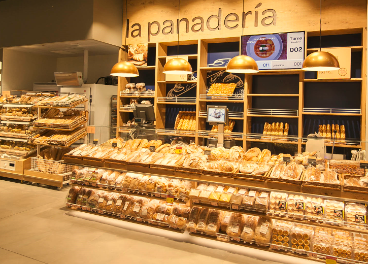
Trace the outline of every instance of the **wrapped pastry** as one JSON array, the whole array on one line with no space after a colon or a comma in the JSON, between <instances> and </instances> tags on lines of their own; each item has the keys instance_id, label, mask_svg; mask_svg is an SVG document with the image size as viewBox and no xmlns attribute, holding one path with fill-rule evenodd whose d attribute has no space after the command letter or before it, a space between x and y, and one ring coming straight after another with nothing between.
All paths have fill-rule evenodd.
<instances>
[{"instance_id":1,"label":"wrapped pastry","mask_svg":"<svg viewBox=\"0 0 368 264\"><path fill-rule=\"evenodd\" d=\"M220 202L226 203L230 203L231 198L236 191L237 193L237 188L233 187L230 187L225 190L224 191L221 195L219 199Z\"/></svg>"},{"instance_id":2,"label":"wrapped pastry","mask_svg":"<svg viewBox=\"0 0 368 264\"><path fill-rule=\"evenodd\" d=\"M354 243L354 259L358 261L363 261L367 262L368 260L368 235L366 234L353 233Z\"/></svg>"},{"instance_id":3,"label":"wrapped pastry","mask_svg":"<svg viewBox=\"0 0 368 264\"><path fill-rule=\"evenodd\" d=\"M270 197L270 203L269 205L270 209L270 213L284 215L286 214L288 205L287 201L288 197L288 194L279 192L271 192Z\"/></svg>"},{"instance_id":4,"label":"wrapped pastry","mask_svg":"<svg viewBox=\"0 0 368 264\"><path fill-rule=\"evenodd\" d=\"M293 226L294 225L290 222L283 221L277 220L273 220L272 225L272 239L271 243L278 249L283 249L287 250L288 246L289 248L289 242L291 246L293 243L298 244L296 238L291 243L290 238L290 233Z\"/></svg>"},{"instance_id":5,"label":"wrapped pastry","mask_svg":"<svg viewBox=\"0 0 368 264\"><path fill-rule=\"evenodd\" d=\"M98 201L97 208L98 210L105 211L106 209L107 203L109 199L109 197L108 193L101 191L103 192L99 192L99 197L100 197Z\"/></svg>"},{"instance_id":6,"label":"wrapped pastry","mask_svg":"<svg viewBox=\"0 0 368 264\"><path fill-rule=\"evenodd\" d=\"M205 233L208 235L213 236L217 236L215 235L219 232L220 224L220 211L218 210L211 209L208 214L207 225L205 229Z\"/></svg>"},{"instance_id":7,"label":"wrapped pastry","mask_svg":"<svg viewBox=\"0 0 368 264\"><path fill-rule=\"evenodd\" d=\"M117 215L121 215L120 214L125 204L125 202L127 195L119 195L117 198L115 205L115 207L113 209L113 213Z\"/></svg>"},{"instance_id":8,"label":"wrapped pastry","mask_svg":"<svg viewBox=\"0 0 368 264\"><path fill-rule=\"evenodd\" d=\"M238 209L239 207L242 203L243 199L243 195L248 192L246 189L241 189L233 193L232 197L231 198L230 203L232 204L232 208L235 209L234 206Z\"/></svg>"},{"instance_id":9,"label":"wrapped pastry","mask_svg":"<svg viewBox=\"0 0 368 264\"><path fill-rule=\"evenodd\" d=\"M312 251L318 253L326 255L330 255L332 252L332 245L334 238L333 234L332 233L332 229L326 228L316 227L315 230L313 242L313 247Z\"/></svg>"},{"instance_id":10,"label":"wrapped pastry","mask_svg":"<svg viewBox=\"0 0 368 264\"><path fill-rule=\"evenodd\" d=\"M295 224L291 231L290 239L292 250L298 253L305 254L310 251L312 246L311 242L313 238L314 234L314 232L313 227L305 225Z\"/></svg>"},{"instance_id":11,"label":"wrapped pastry","mask_svg":"<svg viewBox=\"0 0 368 264\"><path fill-rule=\"evenodd\" d=\"M332 255L337 257L340 258L350 259L352 258L353 248L353 239L351 233L347 231L339 230L334 230L334 241L332 247Z\"/></svg>"},{"instance_id":12,"label":"wrapped pastry","mask_svg":"<svg viewBox=\"0 0 368 264\"><path fill-rule=\"evenodd\" d=\"M312 197L306 197L305 202L305 215L308 219L316 221L322 221L324 217L325 209L325 203L323 199L322 198Z\"/></svg>"},{"instance_id":13,"label":"wrapped pastry","mask_svg":"<svg viewBox=\"0 0 368 264\"><path fill-rule=\"evenodd\" d=\"M222 213L220 215L220 228L221 232L226 232L227 229L232 215L233 214L232 212L222 211Z\"/></svg>"},{"instance_id":14,"label":"wrapped pastry","mask_svg":"<svg viewBox=\"0 0 368 264\"><path fill-rule=\"evenodd\" d=\"M258 157L261 153L261 150L258 148L252 148L250 149L245 153L244 158L245 161L258 161Z\"/></svg>"},{"instance_id":15,"label":"wrapped pastry","mask_svg":"<svg viewBox=\"0 0 368 264\"><path fill-rule=\"evenodd\" d=\"M100 199L99 194L99 192L92 191L91 194L88 199L86 204L90 209L94 209L97 208L99 199Z\"/></svg>"},{"instance_id":16,"label":"wrapped pastry","mask_svg":"<svg viewBox=\"0 0 368 264\"><path fill-rule=\"evenodd\" d=\"M256 228L255 229L255 234L254 238L256 243L261 246L268 246L270 242L271 238L271 234L272 224L268 218L264 217L260 217L258 221L258 224Z\"/></svg>"},{"instance_id":17,"label":"wrapped pastry","mask_svg":"<svg viewBox=\"0 0 368 264\"><path fill-rule=\"evenodd\" d=\"M259 166L254 162L243 161L240 165L239 169L240 173L249 174L250 174Z\"/></svg>"},{"instance_id":18,"label":"wrapped pastry","mask_svg":"<svg viewBox=\"0 0 368 264\"><path fill-rule=\"evenodd\" d=\"M272 178L274 178L278 179L282 177L280 176L283 175L286 168L286 167L285 163L281 163L277 165L273 168L273 169L269 177Z\"/></svg>"},{"instance_id":19,"label":"wrapped pastry","mask_svg":"<svg viewBox=\"0 0 368 264\"><path fill-rule=\"evenodd\" d=\"M332 200L325 200L325 212L326 222L329 223L333 223L342 224L344 220L344 202L340 201Z\"/></svg>"},{"instance_id":20,"label":"wrapped pastry","mask_svg":"<svg viewBox=\"0 0 368 264\"><path fill-rule=\"evenodd\" d=\"M242 160L245 154L245 152L243 148L238 146L235 146L231 148L229 154L231 162L232 161L237 161Z\"/></svg>"},{"instance_id":21,"label":"wrapped pastry","mask_svg":"<svg viewBox=\"0 0 368 264\"><path fill-rule=\"evenodd\" d=\"M241 233L241 239L245 242L246 242L250 243L254 241L255 234L255 230L258 224L259 218L258 216L244 215L243 213L244 221L244 225L243 229Z\"/></svg>"},{"instance_id":22,"label":"wrapped pastry","mask_svg":"<svg viewBox=\"0 0 368 264\"><path fill-rule=\"evenodd\" d=\"M290 194L288 198L288 215L294 217L298 218L302 218L304 217L305 205L306 197L302 195L296 195Z\"/></svg>"},{"instance_id":23,"label":"wrapped pastry","mask_svg":"<svg viewBox=\"0 0 368 264\"><path fill-rule=\"evenodd\" d=\"M153 220L153 216L156 212L157 208L160 204L160 201L158 200L153 199L146 203L142 204L142 205L141 209L139 213L139 217L146 220Z\"/></svg>"},{"instance_id":24,"label":"wrapped pastry","mask_svg":"<svg viewBox=\"0 0 368 264\"><path fill-rule=\"evenodd\" d=\"M364 224L366 224L367 208L365 204L351 203L346 203L345 208L345 212L346 220L349 226L357 227L358 228L365 229Z\"/></svg>"},{"instance_id":25,"label":"wrapped pastry","mask_svg":"<svg viewBox=\"0 0 368 264\"><path fill-rule=\"evenodd\" d=\"M120 196L119 194L115 193L110 195L109 194L106 206L106 211L111 213L115 211L115 208L116 202Z\"/></svg>"}]
</instances>

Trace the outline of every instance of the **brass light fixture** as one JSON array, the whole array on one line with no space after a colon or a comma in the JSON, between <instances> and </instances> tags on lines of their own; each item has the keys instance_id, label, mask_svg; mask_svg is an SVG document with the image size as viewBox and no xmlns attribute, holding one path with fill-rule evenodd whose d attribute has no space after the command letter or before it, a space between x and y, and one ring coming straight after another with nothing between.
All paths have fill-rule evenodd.
<instances>
[{"instance_id":1,"label":"brass light fixture","mask_svg":"<svg viewBox=\"0 0 368 264\"><path fill-rule=\"evenodd\" d=\"M319 51L311 53L311 54L307 56L303 63L302 69L305 71L326 71L339 70L340 66L338 61L336 57L332 54L328 52L321 51L321 18L322 0L320 0L320 46Z\"/></svg>"},{"instance_id":2,"label":"brass light fixture","mask_svg":"<svg viewBox=\"0 0 368 264\"><path fill-rule=\"evenodd\" d=\"M240 55L231 59L227 65L226 70L226 72L235 73L242 73L246 74L255 73L259 72L258 66L255 60L249 56L244 55ZM243 1L243 14L244 12L244 0ZM242 31L241 36L243 36L243 28L242 26Z\"/></svg>"},{"instance_id":3,"label":"brass light fixture","mask_svg":"<svg viewBox=\"0 0 368 264\"><path fill-rule=\"evenodd\" d=\"M116 63L111 70L111 71L110 75L114 76L123 77L135 77L139 76L139 74L138 70L135 65L127 61L121 61L117 63ZM125 43L123 47L120 47L124 52L128 52L128 48L126 44L126 40L127 38L126 33L127 35L127 31L126 29L125 38ZM126 20L127 21L128 21L127 16L127 4L128 0L126 0L126 9L125 7L126 15ZM129 24L126 22L126 26Z\"/></svg>"},{"instance_id":4,"label":"brass light fixture","mask_svg":"<svg viewBox=\"0 0 368 264\"><path fill-rule=\"evenodd\" d=\"M192 68L189 62L186 60L182 58L176 57L178 58L173 58L166 62L163 73L166 74L192 74ZM179 24L177 28L178 33L178 37L177 54L179 57ZM179 1L178 21L180 21L180 0Z\"/></svg>"}]
</instances>

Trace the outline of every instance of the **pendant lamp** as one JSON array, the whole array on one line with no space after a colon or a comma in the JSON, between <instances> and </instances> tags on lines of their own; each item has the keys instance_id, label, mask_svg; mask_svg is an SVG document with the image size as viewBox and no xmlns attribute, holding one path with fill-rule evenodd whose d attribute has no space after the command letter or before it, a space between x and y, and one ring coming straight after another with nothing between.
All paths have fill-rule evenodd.
<instances>
[{"instance_id":1,"label":"pendant lamp","mask_svg":"<svg viewBox=\"0 0 368 264\"><path fill-rule=\"evenodd\" d=\"M321 51L321 18L322 0L320 0L320 47L319 51L311 53L311 54L307 56L303 63L302 69L305 71L326 71L339 70L340 66L338 61L336 57L332 54L328 52Z\"/></svg>"},{"instance_id":2,"label":"pendant lamp","mask_svg":"<svg viewBox=\"0 0 368 264\"><path fill-rule=\"evenodd\" d=\"M117 63L116 63L111 70L111 71L110 75L114 76L123 77L135 77L139 76L139 74L138 70L135 65L127 61L121 61ZM128 52L128 48L126 44L126 34L128 33L125 33L125 44L122 49L122 47L120 47L124 52ZM127 4L128 0L126 0L126 9L125 7L126 15L126 19L127 17ZM127 25L128 25L127 21L126 24ZM125 20L128 21L128 19Z\"/></svg>"},{"instance_id":3,"label":"pendant lamp","mask_svg":"<svg viewBox=\"0 0 368 264\"><path fill-rule=\"evenodd\" d=\"M166 62L163 73L166 74L192 74L192 68L189 62L186 60L182 58L176 57L178 58L173 58ZM179 56L179 24L177 28L178 34L178 38L177 53ZM179 1L178 20L179 22L180 20L180 0Z\"/></svg>"},{"instance_id":4,"label":"pendant lamp","mask_svg":"<svg viewBox=\"0 0 368 264\"><path fill-rule=\"evenodd\" d=\"M226 72L233 73L242 73L246 74L255 73L259 72L258 66L255 60L249 56L244 55L240 55L231 59L227 65L226 70ZM243 14L244 12L244 0L243 1ZM242 29L242 34L241 34L243 37L243 26Z\"/></svg>"}]
</instances>

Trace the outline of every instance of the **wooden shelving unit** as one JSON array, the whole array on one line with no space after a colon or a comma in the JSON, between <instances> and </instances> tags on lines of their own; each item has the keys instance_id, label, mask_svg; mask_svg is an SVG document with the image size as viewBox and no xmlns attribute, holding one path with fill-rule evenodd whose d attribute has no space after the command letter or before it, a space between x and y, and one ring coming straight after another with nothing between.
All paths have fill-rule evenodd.
<instances>
[{"instance_id":1,"label":"wooden shelving unit","mask_svg":"<svg viewBox=\"0 0 368 264\"><path fill-rule=\"evenodd\" d=\"M240 37L205 39L186 41L181 41L179 46L196 45L197 53L178 54L188 56L193 69L197 71L197 81L166 81L163 71L167 56L176 56L171 52L177 44L176 40L172 42L149 43L150 47L155 47L155 65L144 67L138 67L139 70L155 71L155 82L154 105L156 117L156 129L174 129L168 125L174 123L167 120L167 111L176 106L181 110L188 108L196 112L197 130L208 130L205 117L199 115L200 111L206 110L207 104L234 105L243 109L244 117L229 117L239 123L237 132L243 133L242 146L249 149L253 142L296 144L298 152L302 151L305 145L301 138L312 132L306 130L305 123L306 119L320 116L329 121L347 117L358 118L360 123L360 141L365 141L366 121L366 92L364 88L366 84L366 77L364 73L366 69L366 29L358 29L322 32L323 36L353 34L360 34L361 45L345 46L351 48L352 54L358 55L361 75L353 74L350 79L328 79L324 80L311 77L301 69L271 70L263 70L253 75L243 75L242 80L244 84L244 92L241 100L201 99L201 95L205 94L208 87L207 75L220 71L224 71L226 67L208 67L209 45L225 43L240 43ZM328 85L342 84L349 85L360 85L361 89L360 100L360 107L361 113L334 113L302 112L307 102L304 94L310 85L323 85L324 82ZM256 133L252 127L254 119L261 119L267 122L278 122L277 119L284 120L279 122L292 122L295 133L289 135L297 137L298 141L268 140L249 139L245 134ZM258 100L293 100L294 107L286 106L282 108L296 109L299 115L288 115L248 114L247 110L253 107L260 108L253 105ZM177 84L196 84L196 101L187 103L183 102L158 102L157 97L166 97L170 86ZM293 84L293 89L277 90L273 91L269 89L263 93L254 91L254 83L256 78L277 78L290 76L296 80ZM127 121L130 111L119 110L118 126ZM306 46L310 38L316 38L320 32L305 32L305 39ZM119 94L130 80L119 78ZM348 145L336 145L336 147L347 148L365 148L365 143L358 146ZM305 52L305 56L319 49L307 46ZM194 135L196 143L202 143L204 136ZM125 98L134 98L123 95L118 103L118 109ZM180 136L180 132L172 134ZM336 47L341 45L337 42ZM273 85L272 81L269 85Z\"/></svg>"}]
</instances>

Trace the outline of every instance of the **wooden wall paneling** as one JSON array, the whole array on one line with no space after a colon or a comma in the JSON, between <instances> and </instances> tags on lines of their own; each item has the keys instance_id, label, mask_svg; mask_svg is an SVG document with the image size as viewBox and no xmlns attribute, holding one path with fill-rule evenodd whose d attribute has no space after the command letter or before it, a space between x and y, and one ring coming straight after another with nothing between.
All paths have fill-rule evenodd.
<instances>
[{"instance_id":1,"label":"wooden wall paneling","mask_svg":"<svg viewBox=\"0 0 368 264\"><path fill-rule=\"evenodd\" d=\"M196 98L196 126L197 132L199 131L197 130L203 130L202 126L203 127L205 128L205 119L203 118L199 118L199 112L204 109L202 109L202 104L199 100L201 92L203 89L204 84L205 86L203 75L203 71L199 70L202 66L206 66L207 63L208 45L205 41L199 39L198 43L198 47L197 68L197 77ZM196 132L195 141L197 145L200 141L199 136Z\"/></svg>"}]
</instances>

